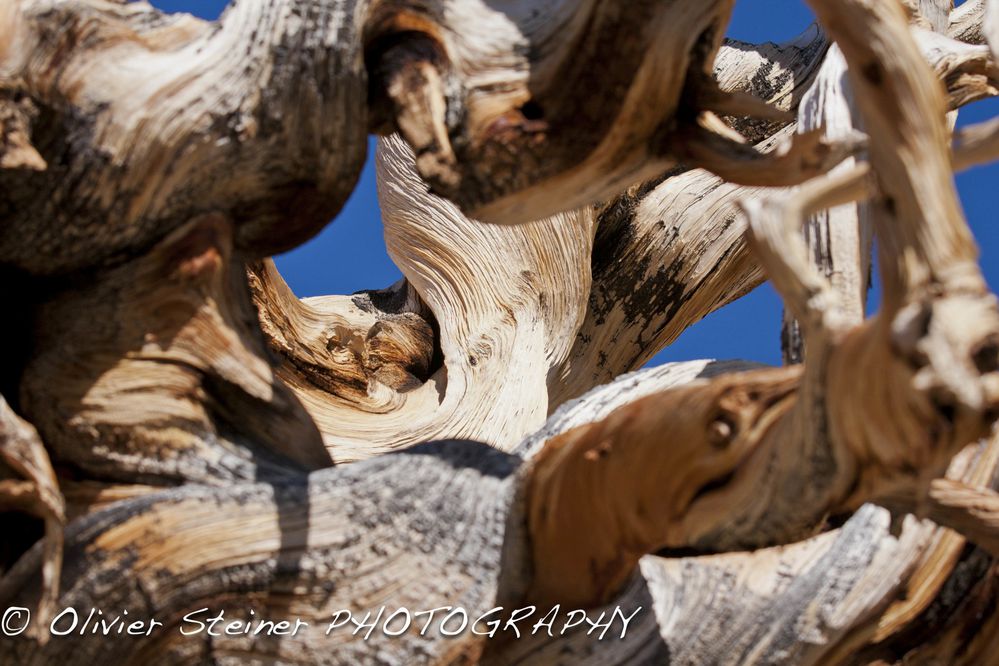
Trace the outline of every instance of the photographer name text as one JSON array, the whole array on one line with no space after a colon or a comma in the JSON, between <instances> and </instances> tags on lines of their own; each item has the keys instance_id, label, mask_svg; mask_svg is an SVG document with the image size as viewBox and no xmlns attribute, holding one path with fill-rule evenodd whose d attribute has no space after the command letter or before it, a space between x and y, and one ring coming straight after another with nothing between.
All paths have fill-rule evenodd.
<instances>
[{"instance_id":1,"label":"photographer name text","mask_svg":"<svg viewBox=\"0 0 999 666\"><path fill-rule=\"evenodd\" d=\"M152 618L142 618L126 610L109 613L97 608L81 609L69 607L57 611L44 629L52 636L148 637L163 631L176 631L185 636L285 636L294 638L308 632L320 632L327 637L350 635L367 641L377 634L391 638L413 633L423 636L433 635L456 637L468 633L489 638L502 634L516 638L531 635L563 636L572 631L582 631L598 640L609 638L625 639L632 621L641 613L642 607L629 612L619 607L605 611L565 610L557 605L544 613L535 606L513 609L497 607L482 613L451 606L418 610L383 607L361 612L344 609L331 613L321 622L299 618L263 619L252 610L235 613L217 609L201 608L185 614L179 622L172 621L170 629L163 621ZM20 636L32 626L30 609L19 607L7 608L0 622L0 634L9 637Z\"/></svg>"}]
</instances>

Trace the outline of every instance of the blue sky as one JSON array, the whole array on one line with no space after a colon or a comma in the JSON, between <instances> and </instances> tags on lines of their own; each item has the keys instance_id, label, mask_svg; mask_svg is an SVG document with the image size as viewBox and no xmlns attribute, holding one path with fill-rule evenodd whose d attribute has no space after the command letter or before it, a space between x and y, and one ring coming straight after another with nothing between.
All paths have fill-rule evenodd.
<instances>
[{"instance_id":1,"label":"blue sky","mask_svg":"<svg viewBox=\"0 0 999 666\"><path fill-rule=\"evenodd\" d=\"M280 270L294 291L302 297L326 294L347 294L364 289L386 287L401 276L386 254L376 196L374 171L370 159L361 180L347 205L334 222L312 241L276 259ZM768 284L687 330L679 340L655 359L653 364L699 358L741 358L776 364L780 362L779 335L781 302ZM999 188L999 164L971 170L958 176L957 181L967 216L981 248L985 275L994 290L999 285L999 224L996 213L999 197L991 188ZM796 35L814 19L801 0L738 0L728 35L750 42L781 41ZM207 18L215 18L227 4L226 0L153 0L152 4L166 11L184 11ZM960 113L959 126L999 115L999 101L990 100L969 106Z\"/></svg>"}]
</instances>

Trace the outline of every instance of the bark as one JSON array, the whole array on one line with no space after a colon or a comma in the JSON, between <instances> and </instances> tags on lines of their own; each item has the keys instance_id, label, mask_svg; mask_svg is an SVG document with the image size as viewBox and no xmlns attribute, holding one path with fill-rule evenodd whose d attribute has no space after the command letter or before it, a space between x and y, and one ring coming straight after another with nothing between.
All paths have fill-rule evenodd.
<instances>
[{"instance_id":1,"label":"bark","mask_svg":"<svg viewBox=\"0 0 999 666\"><path fill-rule=\"evenodd\" d=\"M984 282L952 182L952 171L997 157L993 123L952 136L947 111L997 92L985 3L947 4L812 0L826 35L814 27L784 46L722 43L731 1L523 3L268 0L233 4L218 24L162 15L141 3L19 0L0 6L0 260L5 278L25 283L24 363L5 363L0 438L0 505L17 535L0 577L0 606L121 609L171 625L145 638L116 642L92 633L46 643L44 630L0 641L0 662L241 663L639 663L983 662L994 650L997 446L989 436L999 410L999 310ZM379 190L389 251L406 278L386 290L298 301L267 258L314 235L343 203L357 179L368 131L379 133ZM767 275L800 325L805 364L787 369L699 361L628 375L695 321L757 285ZM597 642L585 630L490 640L476 633L324 634L340 608L362 613L382 605L415 609L551 607L637 614L625 640ZM235 618L300 619L320 628L292 638L182 636L176 632L185 614L207 606ZM868 225L877 239L886 298L877 317L861 321Z\"/></svg>"}]
</instances>

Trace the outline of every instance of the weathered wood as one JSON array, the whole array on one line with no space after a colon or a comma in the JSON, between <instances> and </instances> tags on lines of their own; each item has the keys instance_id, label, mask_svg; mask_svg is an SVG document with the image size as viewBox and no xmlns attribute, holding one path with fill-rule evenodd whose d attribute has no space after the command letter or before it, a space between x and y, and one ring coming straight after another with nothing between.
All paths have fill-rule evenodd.
<instances>
[{"instance_id":1,"label":"weathered wood","mask_svg":"<svg viewBox=\"0 0 999 666\"><path fill-rule=\"evenodd\" d=\"M951 180L953 170L992 156L984 126L952 139L946 112L999 90L996 62L982 42L984 3L906 2L875 0L813 0L836 48L815 28L786 45L749 46L722 40L732 1L535 3L272 0L235 3L217 24L161 14L144 4L78 0L15 0L0 8L0 265L27 283L23 362L6 363L0 385L20 415L5 417L0 506L41 512L51 531L0 578L0 604L124 608L176 624L192 609L232 603L233 613L328 622L338 608L461 606L479 611L537 603L639 611L625 641L601 642L581 631L492 641L476 635L341 636L332 646L322 630L291 640L184 636L168 630L140 641L111 641L93 634L43 644L38 634L0 643L0 662L51 663L216 661L586 663L813 663L821 660L984 659L997 624L993 561L961 535L994 549L993 495L965 490L995 486L999 447L983 441L999 410L999 314L982 278ZM377 165L387 244L406 279L381 292L298 301L265 257L314 235L340 207L357 179L369 130L382 134ZM643 372L588 391L640 365L690 324L759 283L763 266L801 323L808 350L805 367L779 370L700 362ZM828 207L870 198L887 298L877 318L859 323L865 234L846 238L860 270L839 282L811 266L800 222ZM852 134L829 99L843 97L847 75L870 142ZM69 520L63 584L53 585L64 504ZM870 158L827 171L865 146ZM933 516L962 534L908 516Z\"/></svg>"},{"instance_id":2,"label":"weathered wood","mask_svg":"<svg viewBox=\"0 0 999 666\"><path fill-rule=\"evenodd\" d=\"M366 141L364 70L357 56L361 27L341 11L313 12L307 0L235 3L218 27L186 16L166 16L146 4L78 1L51 3L19 0L6 4L3 19L6 48L0 56L0 89L30 99L39 109L32 126L32 143L49 166L46 170L0 170L0 206L5 218L0 235L0 260L36 274L58 274L113 263L143 251L192 218L211 212L227 214L236 221L235 246L259 257L293 247L316 233L347 199L363 164ZM346 123L317 123L317 117L342 117Z\"/></svg>"},{"instance_id":3,"label":"weathered wood","mask_svg":"<svg viewBox=\"0 0 999 666\"><path fill-rule=\"evenodd\" d=\"M803 507L822 507L811 520L857 508L864 500L898 492L906 482L917 492L932 468L942 473L952 455L989 431L996 404L994 362L978 363L979 349L993 350L999 317L978 273L952 188L940 188L949 178L936 176L934 169L950 169L949 144L943 129L943 105L909 33L900 11L859 2L848 6L878 37L851 35L841 43L848 61L879 63L851 73L854 84L866 94L861 105L869 125L885 134L872 134L871 152L881 194L894 202L874 216L883 244L907 247L908 264L882 266L888 296L882 312L871 324L851 330L837 306L833 289L810 277L804 251L791 243L798 234L787 227L810 209L835 205L846 192L830 179L800 193L801 205L785 202L778 213L752 208L752 235L775 283L804 324L812 346L797 400L765 400L766 391L753 387L756 375L743 380L752 399L736 400L726 411L707 397L704 410L690 396L729 386L720 382L662 394L596 424L551 440L534 463L528 506L536 571L530 592L545 600L604 601L626 578L640 555L658 546L739 549L792 539L795 530L809 526ZM683 498L700 496L682 484L696 474L653 472L639 483L622 482L648 470L653 455L643 448L661 442L660 436L688 447L699 440L700 454L679 457L708 465L715 440L737 449L746 471L740 474L725 466L708 484L713 511L698 512L696 504L684 505ZM768 463L753 464L757 443L770 439L801 443L797 453L764 456ZM872 67L895 67L893 99L878 98L882 76L868 73ZM931 320L917 330L908 326L912 298ZM590 539L580 520L595 522L618 543ZM684 507L675 517L654 503L659 490L667 496L688 489L666 505ZM930 233L927 219L936 206L934 232L953 238L951 254L939 253L948 244ZM858 367L878 369L850 391L836 389L856 380ZM796 388L778 390L787 377L757 378L785 397ZM569 570L586 583L567 587L557 573ZM898 105L911 109L939 108L939 117L900 112ZM757 509L759 488L779 488L786 494L766 497ZM902 166L900 145L918 153L916 161ZM829 14L832 29L846 31L832 9L815 3ZM907 350L919 348L923 355L913 364ZM793 482L803 476L811 481L807 488ZM712 531L712 518L726 526ZM684 407L664 409L674 399ZM763 483L756 474L774 475Z\"/></svg>"},{"instance_id":4,"label":"weathered wood","mask_svg":"<svg viewBox=\"0 0 999 666\"><path fill-rule=\"evenodd\" d=\"M432 171L420 170L438 192L459 202L472 216L492 221L522 222L612 196L624 187L651 178L677 162L664 138L674 131L674 119L686 116L685 104L698 107L697 95L686 94L688 81L709 75L732 4L730 0L715 0L696 4L630 3L624 12L615 1L548 5L531 12L483 12L475 22L468 14L454 12L460 23L445 31L425 30L419 18L396 22L417 34L414 56L440 71L436 76L411 79L419 91L408 96L424 107L440 110L408 124L403 133L417 146L425 144L425 137L451 136L450 146L437 141L426 161ZM465 81L465 96L456 107L452 96L446 100L447 113L441 113L437 80L445 80L450 73ZM599 99L584 92L595 87L609 92ZM527 41L533 49L513 48L514 39ZM410 62L390 49L390 62ZM605 47L615 43L613 60L605 57ZM506 81L504 86L495 85L498 71ZM564 131L567 127L587 128L580 133Z\"/></svg>"},{"instance_id":5,"label":"weathered wood","mask_svg":"<svg viewBox=\"0 0 999 666\"><path fill-rule=\"evenodd\" d=\"M930 489L928 506L924 511L929 518L938 524L952 528L969 539L973 543L987 551L993 557L999 557L999 494L987 488L975 488L950 480L942 479L934 482Z\"/></svg>"},{"instance_id":6,"label":"weathered wood","mask_svg":"<svg viewBox=\"0 0 999 666\"><path fill-rule=\"evenodd\" d=\"M993 161L999 153L999 121L992 120L963 128L957 132L955 138L955 154L954 167L958 170Z\"/></svg>"},{"instance_id":7,"label":"weathered wood","mask_svg":"<svg viewBox=\"0 0 999 666\"><path fill-rule=\"evenodd\" d=\"M21 376L21 407L38 429L56 463L78 470L85 478L106 482L174 485L186 482L217 484L276 476L329 466L330 459L315 428L297 399L277 378L266 356L244 279L243 263L235 253L233 224L221 215L208 215L182 226L142 257L93 275L85 282L36 304L33 351Z\"/></svg>"},{"instance_id":8,"label":"weathered wood","mask_svg":"<svg viewBox=\"0 0 999 666\"><path fill-rule=\"evenodd\" d=\"M418 611L458 607L473 615L494 608L503 551L503 531L518 460L474 442L453 442L428 445L354 466L345 466L275 483L243 482L216 489L192 485L117 504L69 526L61 607L102 608L108 622L128 609L129 621L156 619L163 623L148 636L128 637L86 634L50 640L44 647L25 637L0 640L0 660L8 664L91 664L102 659L122 664L243 663L252 659L314 664L402 663L417 659L431 663L471 663L482 650L484 639L465 630L458 639L441 632L443 610L421 637L427 615L413 620L414 628L394 638L382 631L385 620L400 607ZM203 624L196 635L181 635L200 628L183 617L206 607L212 611L192 617L203 622L224 610L227 621L302 620L310 625L293 636L209 636ZM29 607L37 596L38 580L30 577L17 587L0 582L0 602ZM377 630L356 632L354 623L325 634L339 610L351 610L359 623L370 610L370 623L384 603L387 607ZM30 569L38 559L37 548L18 566ZM462 624L456 615L443 627L451 632ZM405 624L400 615L389 626L394 632Z\"/></svg>"},{"instance_id":9,"label":"weathered wood","mask_svg":"<svg viewBox=\"0 0 999 666\"><path fill-rule=\"evenodd\" d=\"M594 215L585 210L515 227L484 225L462 215L455 205L431 193L415 172L413 154L398 137L382 140L379 150L379 187L388 251L407 278L393 295L372 293L368 296L318 298L299 303L274 271L255 274L255 295L272 347L288 360L280 373L309 409L336 461L354 461L431 439L464 438L487 442L507 451L544 423L548 413L547 372L565 359L583 313L591 282L588 259L591 252ZM355 366L386 342L429 360L422 375L395 387L379 372L361 373L356 381L343 382L342 354ZM422 337L429 327L433 337Z\"/></svg>"},{"instance_id":10,"label":"weathered wood","mask_svg":"<svg viewBox=\"0 0 999 666\"><path fill-rule=\"evenodd\" d=\"M947 35L953 38L971 44L981 44L985 42L983 31L983 19L986 7L990 0L967 0L951 11L948 24Z\"/></svg>"},{"instance_id":11,"label":"weathered wood","mask_svg":"<svg viewBox=\"0 0 999 666\"><path fill-rule=\"evenodd\" d=\"M750 94L781 110L793 113L806 93L811 87L829 44L826 36L816 23L791 40L781 44L772 43L752 44L726 38L715 60L714 73L720 87L725 90ZM739 117L726 117L747 139L755 143L771 136L780 125L773 122L743 116Z\"/></svg>"},{"instance_id":12,"label":"weathered wood","mask_svg":"<svg viewBox=\"0 0 999 666\"><path fill-rule=\"evenodd\" d=\"M44 536L41 543L41 579L38 609L39 620L44 623L50 617L58 601L63 554L64 528L66 521L66 506L48 454L35 429L15 414L6 401L0 398L0 511L25 513L44 521ZM0 567L0 575L7 576L10 560L31 544L31 532L27 534L8 534L3 552L3 563ZM34 639L44 642L48 636L43 632L31 632Z\"/></svg>"},{"instance_id":13,"label":"weathered wood","mask_svg":"<svg viewBox=\"0 0 999 666\"><path fill-rule=\"evenodd\" d=\"M840 317L855 325L865 319L872 235L864 203L850 202L844 205L820 211L806 221L804 238L812 263L829 282L837 297ZM815 82L806 95L799 110L799 127L806 130L822 127L826 132L842 136L848 135L858 129L846 75L847 65L838 47L834 46L828 52ZM786 363L801 363L805 357L804 341L798 322L785 310L781 339L782 353ZM857 163L852 157L837 167L838 171L848 170Z\"/></svg>"},{"instance_id":14,"label":"weathered wood","mask_svg":"<svg viewBox=\"0 0 999 666\"><path fill-rule=\"evenodd\" d=\"M983 18L981 23L984 40L989 46L995 56L999 59L999 7L994 0L985 0L985 9Z\"/></svg>"},{"instance_id":15,"label":"weathered wood","mask_svg":"<svg viewBox=\"0 0 999 666\"><path fill-rule=\"evenodd\" d=\"M850 518L842 528L788 547L707 557L647 556L640 561L641 578L633 579L609 607L653 604L657 623L650 625L643 619L625 645L596 644L584 634L559 638L534 637L511 646L500 663L630 663L639 655L667 655L678 663L812 663L820 660L860 619L867 618L894 598L913 571L913 563L937 543L934 525L906 519L906 528L897 539L891 535L889 513L868 504ZM697 379L710 380L720 372L745 371L752 367L691 363L673 365L628 375L563 406L538 434L528 439L520 450L527 458L543 448L545 442L572 429L609 417L615 409ZM953 464L949 474L973 484L989 483L982 471L997 469L999 446L973 446ZM526 589L531 578L519 577L519 589ZM967 575L974 581L983 580L974 570Z\"/></svg>"}]
</instances>

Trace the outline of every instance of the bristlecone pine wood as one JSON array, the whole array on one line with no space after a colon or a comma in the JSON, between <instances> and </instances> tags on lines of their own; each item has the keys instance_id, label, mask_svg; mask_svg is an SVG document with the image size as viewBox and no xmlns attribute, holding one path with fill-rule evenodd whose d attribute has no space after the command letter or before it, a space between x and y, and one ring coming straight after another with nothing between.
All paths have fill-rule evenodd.
<instances>
[{"instance_id":1,"label":"bristlecone pine wood","mask_svg":"<svg viewBox=\"0 0 999 666\"><path fill-rule=\"evenodd\" d=\"M215 24L115 0L1 0L0 13L0 276L5 286L6 352L0 370L0 608L30 608L36 620L25 634L0 638L0 664L450 664L999 664L999 493L999 308L985 284L953 184L953 171L999 158L999 124L952 130L957 108L999 92L999 1L809 0L819 22L788 43L755 45L722 39L734 1L236 0ZM599 641L585 629L491 640L475 633L339 634L184 636L176 630L186 612L225 607L230 618L297 618L323 627L338 609L554 606L637 613L625 638ZM356 184L371 133L378 134L379 195L390 255L406 277L388 289L299 301L267 258L310 239L338 212ZM786 303L784 369L700 360L633 373L692 324L766 280L771 279ZM161 620L165 630L127 640L86 633L55 639L44 629L55 612L70 606ZM876 317L862 316L874 238L885 296Z\"/></svg>"}]
</instances>

